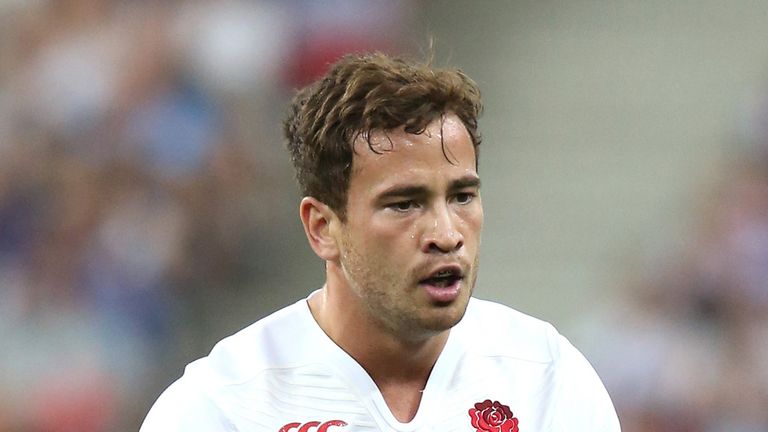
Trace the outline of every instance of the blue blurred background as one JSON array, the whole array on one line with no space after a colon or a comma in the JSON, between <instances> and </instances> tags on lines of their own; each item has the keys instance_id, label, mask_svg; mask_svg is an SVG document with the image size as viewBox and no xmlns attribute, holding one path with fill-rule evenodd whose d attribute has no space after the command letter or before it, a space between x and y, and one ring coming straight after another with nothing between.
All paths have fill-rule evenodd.
<instances>
[{"instance_id":1,"label":"blue blurred background","mask_svg":"<svg viewBox=\"0 0 768 432\"><path fill-rule=\"evenodd\" d=\"M768 430L768 43L768 4L747 0L662 2L569 1L245 1L0 0L0 432L101 431L135 430L158 393L182 373L184 364L207 353L216 341L285 304L303 297L323 283L323 266L307 246L297 217L298 193L280 134L280 119L294 90L322 74L327 64L347 52L374 49L423 57L432 36L436 41L438 63L459 66L479 82L486 101L480 162L487 221L477 296L497 300L552 322L582 349L601 374L617 406L625 432L747 432Z\"/></svg>"}]
</instances>

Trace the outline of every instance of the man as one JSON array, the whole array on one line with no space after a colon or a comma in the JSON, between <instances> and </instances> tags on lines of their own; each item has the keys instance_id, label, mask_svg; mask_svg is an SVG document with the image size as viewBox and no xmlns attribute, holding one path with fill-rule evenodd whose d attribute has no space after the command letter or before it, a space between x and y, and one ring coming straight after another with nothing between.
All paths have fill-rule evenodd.
<instances>
[{"instance_id":1,"label":"man","mask_svg":"<svg viewBox=\"0 0 768 432\"><path fill-rule=\"evenodd\" d=\"M284 126L289 148L303 194L299 210L309 245L326 265L326 284L306 298L217 343L209 356L189 364L184 375L160 397L146 419L141 431L272 431L276 432L433 431L513 432L518 431L619 431L618 421L610 399L595 372L579 352L548 324L497 304L470 298L477 274L483 212L477 168L477 120L482 107L478 87L465 74L374 54L342 58L322 79L297 94Z\"/></svg>"}]
</instances>

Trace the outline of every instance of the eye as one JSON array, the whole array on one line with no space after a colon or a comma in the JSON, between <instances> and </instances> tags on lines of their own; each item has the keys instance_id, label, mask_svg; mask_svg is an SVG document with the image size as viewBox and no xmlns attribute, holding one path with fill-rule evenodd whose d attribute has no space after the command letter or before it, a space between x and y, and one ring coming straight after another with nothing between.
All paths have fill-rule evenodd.
<instances>
[{"instance_id":1,"label":"eye","mask_svg":"<svg viewBox=\"0 0 768 432\"><path fill-rule=\"evenodd\" d=\"M468 204L474 199L475 195L474 193L468 192L462 192L455 195L455 201L460 204Z\"/></svg>"},{"instance_id":2,"label":"eye","mask_svg":"<svg viewBox=\"0 0 768 432\"><path fill-rule=\"evenodd\" d=\"M387 207L395 211L400 212L406 212L415 208L416 204L413 200L406 200L397 202L386 205Z\"/></svg>"}]
</instances>

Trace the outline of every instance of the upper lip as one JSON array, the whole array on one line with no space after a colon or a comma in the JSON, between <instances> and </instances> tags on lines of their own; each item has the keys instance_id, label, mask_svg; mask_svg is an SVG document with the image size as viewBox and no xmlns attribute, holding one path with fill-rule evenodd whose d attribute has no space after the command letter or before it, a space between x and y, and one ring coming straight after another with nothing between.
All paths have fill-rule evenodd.
<instances>
[{"instance_id":1,"label":"upper lip","mask_svg":"<svg viewBox=\"0 0 768 432\"><path fill-rule=\"evenodd\" d=\"M464 272L461 266L457 264L451 264L447 265L441 265L430 269L425 277L420 280L423 281L436 277L437 277L444 273L460 278L464 278Z\"/></svg>"}]
</instances>

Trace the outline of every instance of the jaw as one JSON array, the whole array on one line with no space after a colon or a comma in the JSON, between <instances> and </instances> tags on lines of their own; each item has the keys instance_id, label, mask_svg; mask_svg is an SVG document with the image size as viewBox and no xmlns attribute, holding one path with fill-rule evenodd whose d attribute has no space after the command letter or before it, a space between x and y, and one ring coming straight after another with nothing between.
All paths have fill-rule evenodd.
<instances>
[{"instance_id":1,"label":"jaw","mask_svg":"<svg viewBox=\"0 0 768 432\"><path fill-rule=\"evenodd\" d=\"M343 339L351 342L352 336L361 340L369 340L379 339L375 335L408 344L421 344L448 331L462 319L473 290L477 267L477 259L475 263L462 271L459 278L449 283L431 284L413 280L406 284L402 279L393 282L391 289L384 288L369 290L361 286L356 286L354 280L350 279L355 272L350 273L340 261L326 262L327 280L323 295L325 305L322 320L318 320L324 330L336 341L335 335L344 335ZM402 290L398 296L392 296L392 290ZM371 280L367 280L367 285L375 286ZM411 286L403 291L402 286ZM360 282L366 284L364 276Z\"/></svg>"},{"instance_id":2,"label":"jaw","mask_svg":"<svg viewBox=\"0 0 768 432\"><path fill-rule=\"evenodd\" d=\"M402 337L414 340L424 340L448 331L462 320L470 298L470 288L462 286L454 293L453 288L436 288L442 290L437 297L444 295L451 298L450 301L436 301L434 294L428 294L414 301L414 306L410 313L410 319L406 320L400 319L397 326L394 330ZM420 290L428 291L430 289L419 286Z\"/></svg>"}]
</instances>

